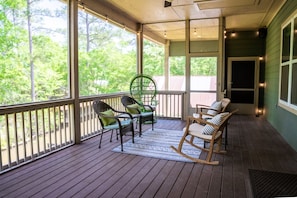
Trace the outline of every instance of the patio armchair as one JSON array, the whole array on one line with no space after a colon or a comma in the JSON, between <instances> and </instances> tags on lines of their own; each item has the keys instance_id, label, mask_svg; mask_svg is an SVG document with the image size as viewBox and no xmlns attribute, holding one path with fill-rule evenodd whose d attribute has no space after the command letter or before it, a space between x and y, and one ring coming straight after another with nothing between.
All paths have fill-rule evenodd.
<instances>
[{"instance_id":1,"label":"patio armchair","mask_svg":"<svg viewBox=\"0 0 297 198\"><path fill-rule=\"evenodd\" d=\"M132 141L134 144L134 132L133 119L132 115L126 112L123 112L116 110L106 103L102 101L94 101L93 104L94 111L96 112L102 128L101 130L101 134L99 144L99 148L101 148L101 144L103 135L106 132L111 131L110 143L112 140L113 132L116 131L116 137L118 141L118 135L120 136L121 150L122 152L123 150L123 141L122 137L128 133L131 132L132 137Z\"/></svg>"},{"instance_id":2,"label":"patio armchair","mask_svg":"<svg viewBox=\"0 0 297 198\"><path fill-rule=\"evenodd\" d=\"M142 132L142 124L148 121L152 124L152 131L154 128L154 110L155 110L152 106L143 104L139 102L135 99L129 96L123 96L121 99L121 101L123 105L128 113L132 114L132 117L137 120L139 127L139 136L141 136Z\"/></svg>"},{"instance_id":3,"label":"patio armchair","mask_svg":"<svg viewBox=\"0 0 297 198\"><path fill-rule=\"evenodd\" d=\"M205 120L201 118L196 118L190 115L187 119L187 126L183 129L184 133L181 139L177 148L173 146L170 147L179 154L195 162L206 164L214 165L218 165L220 161L212 161L212 157L213 153L226 153L226 150L221 150L222 138L225 126L227 125L228 121L231 117L237 110L230 113L228 112L220 113L215 116L209 120ZM207 152L206 159L200 159L199 156L195 157L185 154L182 150L184 143L187 143L195 148L200 149ZM209 147L207 148L198 145L194 143L194 138L198 138L204 141L209 143Z\"/></svg>"}]
</instances>

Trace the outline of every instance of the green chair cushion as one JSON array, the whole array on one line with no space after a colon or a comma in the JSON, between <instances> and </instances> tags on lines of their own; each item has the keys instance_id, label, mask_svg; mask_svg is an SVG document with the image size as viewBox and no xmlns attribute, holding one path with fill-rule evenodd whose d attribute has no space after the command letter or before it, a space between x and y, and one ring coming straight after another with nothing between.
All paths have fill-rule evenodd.
<instances>
[{"instance_id":1,"label":"green chair cushion","mask_svg":"<svg viewBox=\"0 0 297 198\"><path fill-rule=\"evenodd\" d=\"M104 126L106 126L116 123L116 119L114 118L109 118L107 117L101 116L101 120L102 120ZM108 116L114 116L114 114L112 110L110 109L104 112L101 112L101 114Z\"/></svg>"},{"instance_id":2,"label":"green chair cushion","mask_svg":"<svg viewBox=\"0 0 297 198\"><path fill-rule=\"evenodd\" d=\"M127 111L132 114L138 114L140 113L136 110L139 109L139 111L141 107L136 103L135 104L127 105Z\"/></svg>"}]
</instances>

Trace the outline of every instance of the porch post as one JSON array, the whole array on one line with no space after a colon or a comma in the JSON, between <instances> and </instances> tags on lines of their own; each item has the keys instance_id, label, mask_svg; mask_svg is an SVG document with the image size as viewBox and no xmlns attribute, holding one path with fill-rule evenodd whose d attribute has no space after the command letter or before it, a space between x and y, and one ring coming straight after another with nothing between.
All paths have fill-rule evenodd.
<instances>
[{"instance_id":1,"label":"porch post","mask_svg":"<svg viewBox=\"0 0 297 198\"><path fill-rule=\"evenodd\" d=\"M138 24L137 37L137 74L143 74L143 26L142 24Z\"/></svg>"},{"instance_id":2,"label":"porch post","mask_svg":"<svg viewBox=\"0 0 297 198\"><path fill-rule=\"evenodd\" d=\"M165 55L164 59L165 58L164 62L165 72L165 90L169 90L169 59L170 53L169 55L170 47L170 40L166 40L165 49Z\"/></svg>"},{"instance_id":3,"label":"porch post","mask_svg":"<svg viewBox=\"0 0 297 198\"><path fill-rule=\"evenodd\" d=\"M70 0L69 3L69 8L70 6L69 13L69 65L70 71L69 69L70 83L70 98L74 99L74 103L72 113L71 121L73 122L70 127L73 129L74 133L74 138L75 144L79 144L81 142L80 121L80 113L79 92L79 80L78 59L78 8L77 1L75 0Z\"/></svg>"},{"instance_id":4,"label":"porch post","mask_svg":"<svg viewBox=\"0 0 297 198\"><path fill-rule=\"evenodd\" d=\"M186 118L188 114L190 106L189 103L190 105L190 20L186 20L185 23L185 39L186 37L185 46L186 64L186 68L185 72L186 76L186 91L183 109L184 109L183 116L183 118Z\"/></svg>"}]
</instances>

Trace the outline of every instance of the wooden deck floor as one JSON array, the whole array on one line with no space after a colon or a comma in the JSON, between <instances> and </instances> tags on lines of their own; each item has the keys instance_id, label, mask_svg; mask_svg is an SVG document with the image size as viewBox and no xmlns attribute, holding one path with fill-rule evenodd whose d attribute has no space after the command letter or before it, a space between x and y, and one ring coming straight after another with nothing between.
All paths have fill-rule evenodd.
<instances>
[{"instance_id":1,"label":"wooden deck floor","mask_svg":"<svg viewBox=\"0 0 297 198\"><path fill-rule=\"evenodd\" d=\"M79 197L120 197L183 197L187 198L194 197L224 197L228 198L233 197L253 197L248 174L248 169L255 169L286 172L297 174L297 154L269 124L263 119L249 116L235 115L231 119L228 129L228 139L227 154L213 156L220 161L220 165L216 166L170 161L111 152L112 148L120 144L115 139L111 144L108 140L109 135L104 136L103 147L98 150L98 136L82 143L71 147L4 174L0 175L0 197ZM186 123L179 120L158 120L154 128L177 129L182 129ZM151 126L146 124L145 129Z\"/></svg>"}]
</instances>

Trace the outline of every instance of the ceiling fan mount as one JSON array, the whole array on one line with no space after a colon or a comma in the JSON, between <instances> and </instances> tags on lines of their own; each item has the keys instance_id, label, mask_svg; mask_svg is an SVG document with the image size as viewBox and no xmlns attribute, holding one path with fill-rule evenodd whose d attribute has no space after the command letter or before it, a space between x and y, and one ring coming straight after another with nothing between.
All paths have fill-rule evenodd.
<instances>
[{"instance_id":1,"label":"ceiling fan mount","mask_svg":"<svg viewBox=\"0 0 297 198\"><path fill-rule=\"evenodd\" d=\"M164 3L164 7L166 8L167 7L171 7L172 3L173 0L165 0Z\"/></svg>"}]
</instances>

